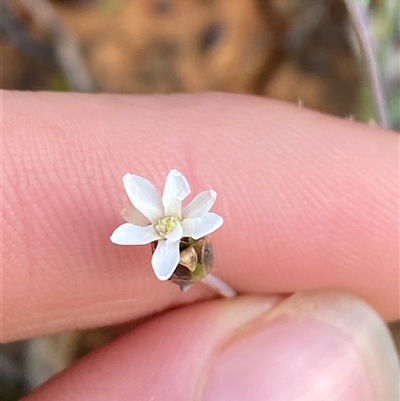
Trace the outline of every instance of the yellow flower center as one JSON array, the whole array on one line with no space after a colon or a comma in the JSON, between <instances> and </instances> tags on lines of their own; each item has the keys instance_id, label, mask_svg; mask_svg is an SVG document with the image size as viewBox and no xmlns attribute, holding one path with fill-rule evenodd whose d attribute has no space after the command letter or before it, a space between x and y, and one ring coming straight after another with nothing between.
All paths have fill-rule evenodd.
<instances>
[{"instance_id":1,"label":"yellow flower center","mask_svg":"<svg viewBox=\"0 0 400 401\"><path fill-rule=\"evenodd\" d=\"M181 220L180 218L172 216L166 216L154 223L154 228L163 239L166 239L168 234L172 232L180 222Z\"/></svg>"}]
</instances>

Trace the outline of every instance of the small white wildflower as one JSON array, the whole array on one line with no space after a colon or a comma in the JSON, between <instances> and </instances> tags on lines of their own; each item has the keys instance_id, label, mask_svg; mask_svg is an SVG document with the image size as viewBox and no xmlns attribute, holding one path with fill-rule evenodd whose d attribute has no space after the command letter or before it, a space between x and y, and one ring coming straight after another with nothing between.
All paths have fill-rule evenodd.
<instances>
[{"instance_id":1,"label":"small white wildflower","mask_svg":"<svg viewBox=\"0 0 400 401\"><path fill-rule=\"evenodd\" d=\"M139 176L127 173L123 178L124 187L132 204L146 219L143 225L143 217L125 214L124 216L128 223L124 223L115 230L110 238L113 243L121 245L142 245L158 240L158 244L152 257L152 265L157 278L161 280L169 280L180 260L180 252L179 245L182 237L190 237L196 240L209 234L219 228L223 222L222 217L214 213L208 213L216 199L216 192L212 190L202 192L195 197L186 207L182 209L182 201L190 194L190 187L185 177L178 171L174 169L169 172L166 180L163 194L161 199L156 189L149 181Z\"/></svg>"}]
</instances>

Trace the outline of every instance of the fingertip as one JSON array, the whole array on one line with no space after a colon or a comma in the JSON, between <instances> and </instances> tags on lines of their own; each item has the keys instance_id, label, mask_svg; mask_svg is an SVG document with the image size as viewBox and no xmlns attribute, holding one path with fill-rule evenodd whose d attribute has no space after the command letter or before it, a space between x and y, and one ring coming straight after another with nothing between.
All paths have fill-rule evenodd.
<instances>
[{"instance_id":1,"label":"fingertip","mask_svg":"<svg viewBox=\"0 0 400 401\"><path fill-rule=\"evenodd\" d=\"M242 293L287 293L310 288L336 288L354 292L370 302L387 319L399 318L398 291L398 136L390 132L340 120L304 109L257 97L227 94L155 96L131 96L2 92L4 108L8 111L4 114L3 197L3 280L8 290L4 295L4 335L10 340L62 330L117 323L127 319L139 318L193 299L205 299L210 293L192 296L192 289L185 299L168 284L161 288L151 269L149 248L114 246L109 239L110 233L122 222L118 212L128 201L120 179L128 170L161 185L172 166L186 174L195 194L210 187L219 193L214 210L224 217L224 226L212 236L216 255L215 273Z\"/></svg>"},{"instance_id":2,"label":"fingertip","mask_svg":"<svg viewBox=\"0 0 400 401\"><path fill-rule=\"evenodd\" d=\"M127 401L133 398L142 400L159 399L175 401L201 400L206 401L243 401L308 399L330 401L357 401L398 401L398 360L389 334L382 320L368 305L352 295L330 291L302 292L286 299L278 296L264 297L239 297L235 299L214 301L184 308L164 315L144 324L132 332L82 360L32 394L26 401L60 401L76 399L76 394L85 394L85 400L104 400Z\"/></svg>"},{"instance_id":3,"label":"fingertip","mask_svg":"<svg viewBox=\"0 0 400 401\"><path fill-rule=\"evenodd\" d=\"M370 307L352 295L330 291L315 291L295 294L277 306L247 330L232 337L222 348L213 361L204 390L203 401L242 400L254 401L267 399L271 401L302 399L333 401L356 401L397 400L399 395L397 371L398 361L390 335L384 323Z\"/></svg>"}]
</instances>

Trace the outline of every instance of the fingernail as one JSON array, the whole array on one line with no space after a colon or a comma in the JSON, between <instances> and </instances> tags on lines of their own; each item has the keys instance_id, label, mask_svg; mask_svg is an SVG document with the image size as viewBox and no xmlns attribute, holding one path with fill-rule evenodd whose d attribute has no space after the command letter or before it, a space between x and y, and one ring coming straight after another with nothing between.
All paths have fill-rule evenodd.
<instances>
[{"instance_id":1,"label":"fingernail","mask_svg":"<svg viewBox=\"0 0 400 401\"><path fill-rule=\"evenodd\" d=\"M283 302L264 318L260 319L244 332L239 333L225 343L211 365L203 394L204 401L251 401L255 400L282 401L290 400L393 401L398 400L397 358L390 336L384 324L372 309L355 297L335 292L312 292L294 295Z\"/></svg>"}]
</instances>

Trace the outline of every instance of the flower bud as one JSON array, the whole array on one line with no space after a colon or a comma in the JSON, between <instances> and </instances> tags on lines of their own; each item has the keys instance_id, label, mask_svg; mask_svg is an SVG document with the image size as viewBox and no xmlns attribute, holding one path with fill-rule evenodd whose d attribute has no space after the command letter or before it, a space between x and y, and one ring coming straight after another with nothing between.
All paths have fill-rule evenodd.
<instances>
[{"instance_id":1,"label":"flower bud","mask_svg":"<svg viewBox=\"0 0 400 401\"><path fill-rule=\"evenodd\" d=\"M182 291L187 290L188 286L203 279L207 275L211 272L214 261L214 255L211 242L208 236L206 236L196 240L192 239L194 238L186 237L182 238L180 242L180 261L169 280L179 285ZM154 252L157 246L157 241L152 243L152 252Z\"/></svg>"}]
</instances>

